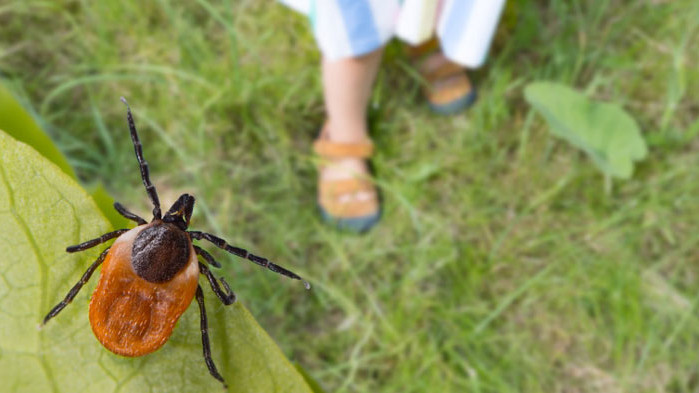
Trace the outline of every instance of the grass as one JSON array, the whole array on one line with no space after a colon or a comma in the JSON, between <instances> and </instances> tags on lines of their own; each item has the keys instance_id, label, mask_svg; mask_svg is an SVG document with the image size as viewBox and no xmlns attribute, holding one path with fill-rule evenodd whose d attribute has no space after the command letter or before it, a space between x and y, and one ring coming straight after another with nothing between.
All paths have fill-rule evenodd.
<instances>
[{"instance_id":1,"label":"grass","mask_svg":"<svg viewBox=\"0 0 699 393\"><path fill-rule=\"evenodd\" d=\"M690 392L699 390L696 347L699 343L699 234L698 121L699 6L696 1L519 1L504 18L488 65L473 74L480 91L479 101L468 113L449 118L435 117L426 108L398 44L389 46L372 102L371 123L378 150L374 163L385 201L384 221L365 237L330 232L315 216L313 159L309 147L323 118L317 51L304 19L277 4L250 0L123 2L54 1L26 0L0 5L0 72L16 93L38 114L86 183L100 179L119 201L142 213L149 211L126 134L121 94L130 100L160 195L167 205L185 190L198 196L194 226L209 229L299 272L315 285L310 293L216 253L230 264L223 271L242 300L292 359L302 364L330 392ZM604 193L604 179L583 154L549 135L546 126L523 101L522 87L539 78L565 82L603 100L619 102L638 119L651 152L630 180L616 182L610 195Z\"/></svg>"}]
</instances>

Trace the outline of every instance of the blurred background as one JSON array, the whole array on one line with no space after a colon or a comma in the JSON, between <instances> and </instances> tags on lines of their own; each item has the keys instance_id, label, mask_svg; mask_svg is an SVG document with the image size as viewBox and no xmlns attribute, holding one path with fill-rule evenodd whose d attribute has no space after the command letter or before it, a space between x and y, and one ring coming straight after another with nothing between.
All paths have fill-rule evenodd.
<instances>
[{"instance_id":1,"label":"blurred background","mask_svg":"<svg viewBox=\"0 0 699 393\"><path fill-rule=\"evenodd\" d=\"M114 198L143 216L150 211L130 144L120 95L129 99L162 202L169 206L182 191L198 197L192 227L210 231L298 272L314 284L309 293L216 251L214 255L225 264L222 272L245 305L292 360L298 362L330 392L694 392L698 391L699 301L699 191L697 134L699 130L699 2L692 0L509 1L487 64L472 75L479 89L479 100L468 112L452 117L433 116L421 98L419 80L397 41L389 45L372 99L370 122L378 153L373 161L386 208L381 224L364 236L342 234L324 227L316 215L314 160L309 147L324 119L319 70L319 55L306 19L273 1L231 0L90 2L78 0L0 1L0 79L42 124L88 187L101 181ZM550 134L547 124L524 100L523 87L533 80L559 81L596 99L620 104L637 120L650 152L628 180L616 181L606 190L604 177L583 152Z\"/></svg>"}]
</instances>

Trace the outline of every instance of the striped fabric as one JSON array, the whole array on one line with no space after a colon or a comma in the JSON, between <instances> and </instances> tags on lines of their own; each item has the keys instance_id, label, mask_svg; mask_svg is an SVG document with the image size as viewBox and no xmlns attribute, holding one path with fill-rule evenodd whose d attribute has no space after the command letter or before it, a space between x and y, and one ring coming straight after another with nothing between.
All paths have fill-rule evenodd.
<instances>
[{"instance_id":1,"label":"striped fabric","mask_svg":"<svg viewBox=\"0 0 699 393\"><path fill-rule=\"evenodd\" d=\"M307 15L310 19L316 40L324 56L330 60L359 56L373 51L385 45L394 35L412 45L416 45L429 39L435 31L439 38L445 55L453 61L465 65L474 66L474 64L465 64L464 55L475 42L466 28L467 23L478 24L478 20L469 20L472 11L495 0L279 0L292 8ZM475 38L477 46L484 47L483 52L487 52L495 26Z\"/></svg>"}]
</instances>

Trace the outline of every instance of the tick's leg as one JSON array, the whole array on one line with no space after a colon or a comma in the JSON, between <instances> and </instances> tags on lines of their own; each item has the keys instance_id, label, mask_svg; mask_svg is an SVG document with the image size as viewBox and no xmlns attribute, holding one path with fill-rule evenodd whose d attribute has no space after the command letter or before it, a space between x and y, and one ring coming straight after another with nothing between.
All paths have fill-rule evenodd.
<instances>
[{"instance_id":1,"label":"tick's leg","mask_svg":"<svg viewBox=\"0 0 699 393\"><path fill-rule=\"evenodd\" d=\"M212 272L208 268L207 266L200 262L199 264L200 272L206 276L211 285L212 289L219 299L226 305L233 304L236 300L236 296L230 288L228 284L222 276L220 279L224 289L222 289Z\"/></svg>"},{"instance_id":2,"label":"tick's leg","mask_svg":"<svg viewBox=\"0 0 699 393\"><path fill-rule=\"evenodd\" d=\"M55 316L67 306L74 298L78 293L83 286L88 282L91 276L97 268L104 260L109 250L109 247L103 251L98 258L87 270L75 286L71 289L67 295L64 300L59 303L47 314L43 320L42 325L47 323L49 320Z\"/></svg>"},{"instance_id":3,"label":"tick's leg","mask_svg":"<svg viewBox=\"0 0 699 393\"><path fill-rule=\"evenodd\" d=\"M123 216L128 219L134 221L138 223L138 225L142 225L147 224L147 221L135 214L128 211L124 206L117 202L116 201L113 205L116 210Z\"/></svg>"},{"instance_id":4,"label":"tick's leg","mask_svg":"<svg viewBox=\"0 0 699 393\"><path fill-rule=\"evenodd\" d=\"M138 161L143 182L149 197L154 206L153 213L155 219L161 219L161 213L160 204L156 189L149 177L149 170L148 165L143 156L142 146L139 139L131 111L129 106L125 98L121 97L121 101L124 102L127 107L127 120L136 156Z\"/></svg>"},{"instance_id":5,"label":"tick's leg","mask_svg":"<svg viewBox=\"0 0 699 393\"><path fill-rule=\"evenodd\" d=\"M196 292L196 297L200 310L201 329L202 337L203 353L206 365L211 375L222 383L226 389L228 388L223 378L219 373L212 359L208 334L208 326L203 293L201 286L198 286Z\"/></svg>"},{"instance_id":6,"label":"tick's leg","mask_svg":"<svg viewBox=\"0 0 699 393\"><path fill-rule=\"evenodd\" d=\"M197 240L204 239L224 250L239 257L247 259L274 272L303 282L306 289L310 289L310 284L302 279L300 276L282 267L271 262L265 258L257 256L248 252L247 250L229 245L226 241L214 235L197 231L190 231L189 233L192 238Z\"/></svg>"},{"instance_id":7,"label":"tick's leg","mask_svg":"<svg viewBox=\"0 0 699 393\"><path fill-rule=\"evenodd\" d=\"M211 271L210 271L208 267L200 262L199 262L200 272L206 276L214 292L221 301L226 305L230 305L236 301L236 296L230 288L227 282L221 277L220 279L225 291L221 287ZM222 267L213 257L213 256L198 246L194 246L196 254L201 256L210 264L217 267Z\"/></svg>"},{"instance_id":8,"label":"tick's leg","mask_svg":"<svg viewBox=\"0 0 699 393\"><path fill-rule=\"evenodd\" d=\"M88 249L105 242L111 239L115 238L130 230L128 229L121 229L116 231L110 232L103 235L98 238L87 241L77 245L67 247L66 250L67 252L72 253Z\"/></svg>"},{"instance_id":9,"label":"tick's leg","mask_svg":"<svg viewBox=\"0 0 699 393\"><path fill-rule=\"evenodd\" d=\"M196 254L202 256L207 262L208 263L215 267L220 268L221 264L213 258L213 256L203 249L195 245L192 247L194 247Z\"/></svg>"}]
</instances>

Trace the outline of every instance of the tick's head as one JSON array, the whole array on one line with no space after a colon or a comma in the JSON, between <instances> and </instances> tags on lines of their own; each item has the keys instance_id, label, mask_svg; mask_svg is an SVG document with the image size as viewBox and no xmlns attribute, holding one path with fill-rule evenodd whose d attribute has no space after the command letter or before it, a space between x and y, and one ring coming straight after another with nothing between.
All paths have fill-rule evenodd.
<instances>
[{"instance_id":1,"label":"tick's head","mask_svg":"<svg viewBox=\"0 0 699 393\"><path fill-rule=\"evenodd\" d=\"M165 214L162 220L167 223L172 223L184 231L188 228L193 209L195 198L188 194L182 194L172 206Z\"/></svg>"}]
</instances>

